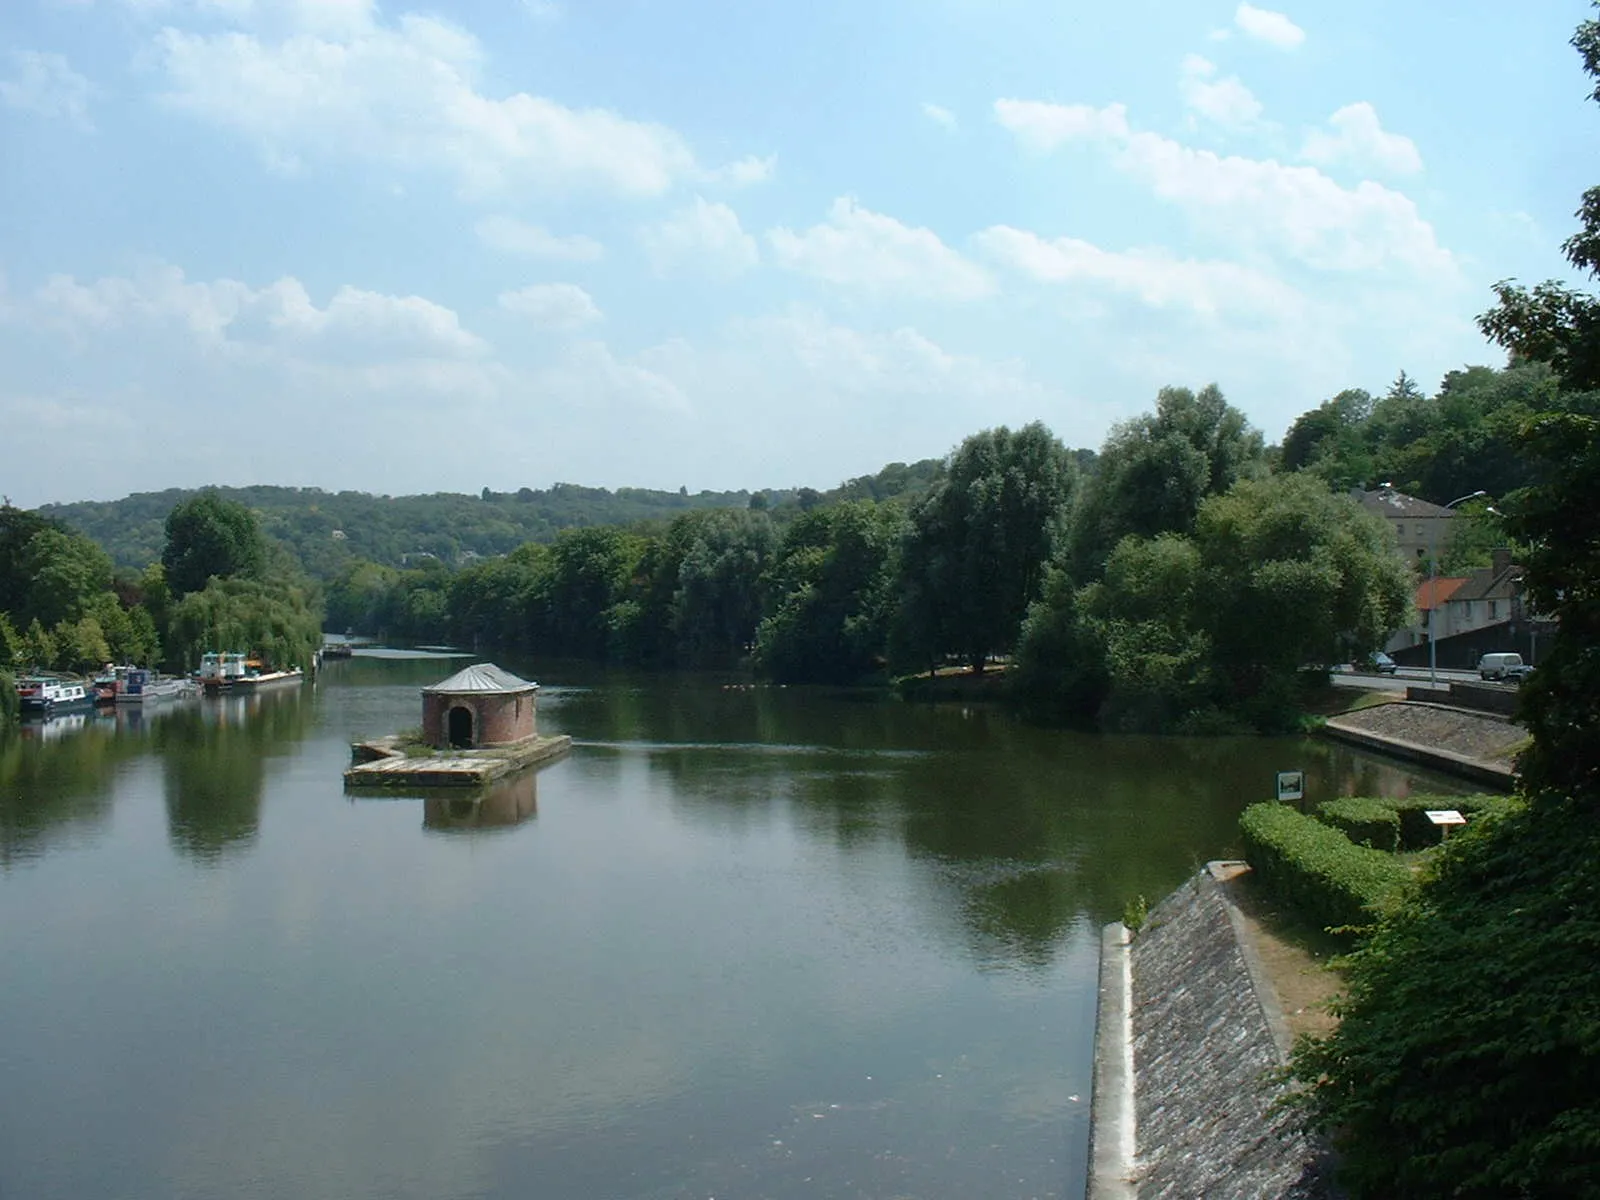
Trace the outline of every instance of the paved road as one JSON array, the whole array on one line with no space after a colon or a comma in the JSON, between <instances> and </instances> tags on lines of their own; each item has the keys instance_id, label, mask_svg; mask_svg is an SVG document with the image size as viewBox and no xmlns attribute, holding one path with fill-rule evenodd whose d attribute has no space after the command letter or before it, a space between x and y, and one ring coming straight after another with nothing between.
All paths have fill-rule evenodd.
<instances>
[{"instance_id":1,"label":"paved road","mask_svg":"<svg viewBox=\"0 0 1600 1200\"><path fill-rule=\"evenodd\" d=\"M1333 672L1330 677L1332 683L1338 686L1357 687L1373 690L1403 690L1409 687L1426 687L1429 683L1429 671L1425 668L1413 668L1401 667L1395 675L1384 675L1340 669ZM1479 682L1477 671L1439 669L1436 673L1436 686L1445 690L1451 682Z\"/></svg>"}]
</instances>

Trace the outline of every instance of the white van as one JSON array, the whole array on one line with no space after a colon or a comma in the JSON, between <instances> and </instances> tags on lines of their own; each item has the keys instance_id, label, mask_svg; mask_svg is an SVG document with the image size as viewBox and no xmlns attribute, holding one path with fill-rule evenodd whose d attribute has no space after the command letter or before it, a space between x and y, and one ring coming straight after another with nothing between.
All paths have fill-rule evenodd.
<instances>
[{"instance_id":1,"label":"white van","mask_svg":"<svg viewBox=\"0 0 1600 1200\"><path fill-rule=\"evenodd\" d=\"M1518 653L1491 653L1481 657L1477 667L1482 680L1513 681L1520 681L1530 670L1523 662Z\"/></svg>"}]
</instances>

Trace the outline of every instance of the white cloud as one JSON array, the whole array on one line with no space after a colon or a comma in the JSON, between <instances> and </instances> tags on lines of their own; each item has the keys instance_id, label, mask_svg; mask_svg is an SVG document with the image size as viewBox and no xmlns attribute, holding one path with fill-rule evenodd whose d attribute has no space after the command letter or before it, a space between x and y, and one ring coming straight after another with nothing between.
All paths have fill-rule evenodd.
<instances>
[{"instance_id":1,"label":"white cloud","mask_svg":"<svg viewBox=\"0 0 1600 1200\"><path fill-rule=\"evenodd\" d=\"M861 471L874 470L884 462L942 454L976 428L1059 415L1071 421L1094 421L1084 406L1068 405L1061 393L1032 379L1020 363L955 352L908 325L866 330L842 325L813 310L798 308L776 314L730 320L713 341L699 345L676 339L644 351L636 362L654 376L670 380L690 399L699 429L715 429L719 457L738 463L749 480L785 479L833 482L848 473L839 463L837 439L846 430ZM710 435L696 432L696 442Z\"/></svg>"},{"instance_id":2,"label":"white cloud","mask_svg":"<svg viewBox=\"0 0 1600 1200\"><path fill-rule=\"evenodd\" d=\"M730 278L756 266L760 260L755 238L744 231L736 213L726 204L709 202L698 196L692 204L661 220L643 227L639 233L640 241L655 271L663 275L681 269L723 278Z\"/></svg>"},{"instance_id":3,"label":"white cloud","mask_svg":"<svg viewBox=\"0 0 1600 1200\"><path fill-rule=\"evenodd\" d=\"M539 226L527 223L508 216L496 215L480 219L475 226L475 233L486 246L504 253L574 262L596 261L604 256L604 248L600 242L583 235L558 236Z\"/></svg>"},{"instance_id":4,"label":"white cloud","mask_svg":"<svg viewBox=\"0 0 1600 1200\"><path fill-rule=\"evenodd\" d=\"M1359 170L1390 174L1413 174L1422 170L1422 160L1415 144L1410 138L1385 131L1373 106L1363 101L1344 106L1333 113L1328 122L1329 130L1312 130L1306 138L1300 155L1306 160L1326 166L1346 165Z\"/></svg>"},{"instance_id":5,"label":"white cloud","mask_svg":"<svg viewBox=\"0 0 1600 1200\"><path fill-rule=\"evenodd\" d=\"M1240 2L1235 14L1235 25L1245 35L1280 49L1293 50L1305 41L1305 32L1285 15L1275 11L1257 8L1246 2Z\"/></svg>"},{"instance_id":6,"label":"white cloud","mask_svg":"<svg viewBox=\"0 0 1600 1200\"><path fill-rule=\"evenodd\" d=\"M67 275L52 276L27 302L11 306L11 316L82 338L110 331L179 330L201 347L244 352L272 346L300 356L342 359L474 357L488 349L484 341L463 328L455 312L418 296L395 296L344 286L335 292L325 307L317 307L300 281L289 276L258 289L236 280L191 281L176 267L160 264L133 277L107 276L84 284Z\"/></svg>"},{"instance_id":7,"label":"white cloud","mask_svg":"<svg viewBox=\"0 0 1600 1200\"><path fill-rule=\"evenodd\" d=\"M1261 246L1321 270L1356 271L1404 268L1455 278L1459 269L1450 253L1439 245L1433 229L1407 196L1369 180L1347 189L1314 167L1282 164L1274 160L1217 155L1156 134L1130 130L1121 104L1099 109L1029 103L1025 120L1012 126L1024 145L1052 145L1076 137L1111 148L1118 169L1148 185L1155 196L1180 207L1188 216L1241 247Z\"/></svg>"},{"instance_id":8,"label":"white cloud","mask_svg":"<svg viewBox=\"0 0 1600 1200\"><path fill-rule=\"evenodd\" d=\"M497 99L479 88L483 51L475 37L440 19L408 14L392 25L378 24L368 4L349 4L278 40L245 32L201 34L166 28L157 37L157 57L165 76L167 105L254 142L269 164L292 167L305 158L337 163L365 159L403 170L442 171L473 193L532 188L550 191L584 190L628 196L658 196L683 179L705 175L685 141L674 130L598 108L576 109L524 91ZM736 182L771 170L767 160L745 160L726 169ZM321 0L298 0L305 12L321 12Z\"/></svg>"},{"instance_id":9,"label":"white cloud","mask_svg":"<svg viewBox=\"0 0 1600 1200\"><path fill-rule=\"evenodd\" d=\"M1266 272L1233 262L1175 258L1169 251L1153 248L1114 253L1075 238L1044 239L1033 233L1005 226L994 226L977 235L978 243L998 260L1042 282L1096 286L1132 296L1150 308L1183 310L1204 317L1239 315L1285 319L1303 310L1303 298L1290 286Z\"/></svg>"},{"instance_id":10,"label":"white cloud","mask_svg":"<svg viewBox=\"0 0 1600 1200\"><path fill-rule=\"evenodd\" d=\"M947 130L954 130L958 124L955 114L945 107L929 102L923 102L920 109L926 117Z\"/></svg>"},{"instance_id":11,"label":"white cloud","mask_svg":"<svg viewBox=\"0 0 1600 1200\"><path fill-rule=\"evenodd\" d=\"M684 415L694 410L690 399L677 383L644 365L619 359L603 341L585 341L571 347L562 361L534 372L533 384L541 393L555 397L568 405L580 405L586 408L613 409L625 413L640 411Z\"/></svg>"},{"instance_id":12,"label":"white cloud","mask_svg":"<svg viewBox=\"0 0 1600 1200\"><path fill-rule=\"evenodd\" d=\"M527 319L536 326L557 330L571 330L601 319L602 314L590 295L581 287L568 283L549 283L532 285L499 294L498 303L502 308Z\"/></svg>"},{"instance_id":13,"label":"white cloud","mask_svg":"<svg viewBox=\"0 0 1600 1200\"><path fill-rule=\"evenodd\" d=\"M1245 129L1258 125L1263 111L1261 103L1237 77L1215 78L1217 69L1213 63L1199 55L1189 54L1183 61L1180 82L1180 87L1185 103L1192 111L1227 129Z\"/></svg>"},{"instance_id":14,"label":"white cloud","mask_svg":"<svg viewBox=\"0 0 1600 1200\"><path fill-rule=\"evenodd\" d=\"M1070 140L1085 138L1125 137L1129 130L1125 105L1113 104L1100 109L1084 104L1060 105L1046 102L1000 99L994 105L997 120L1027 147L1040 152L1047 152Z\"/></svg>"},{"instance_id":15,"label":"white cloud","mask_svg":"<svg viewBox=\"0 0 1600 1200\"><path fill-rule=\"evenodd\" d=\"M65 58L56 54L33 51L15 51L9 56L13 64L13 77L0 81L0 101L8 107L66 121L83 129L89 129L88 105L95 91L87 78L72 69Z\"/></svg>"},{"instance_id":16,"label":"white cloud","mask_svg":"<svg viewBox=\"0 0 1600 1200\"><path fill-rule=\"evenodd\" d=\"M767 182L774 176L776 167L776 154L764 157L749 156L721 167L699 173L699 178L708 183L742 187Z\"/></svg>"},{"instance_id":17,"label":"white cloud","mask_svg":"<svg viewBox=\"0 0 1600 1200\"><path fill-rule=\"evenodd\" d=\"M972 300L992 294L995 284L986 272L946 245L930 229L906 226L893 218L860 207L851 197L841 197L832 204L829 222L799 233L786 228L771 229L766 236L777 260L782 266L840 285L857 287L868 292L937 299Z\"/></svg>"}]
</instances>

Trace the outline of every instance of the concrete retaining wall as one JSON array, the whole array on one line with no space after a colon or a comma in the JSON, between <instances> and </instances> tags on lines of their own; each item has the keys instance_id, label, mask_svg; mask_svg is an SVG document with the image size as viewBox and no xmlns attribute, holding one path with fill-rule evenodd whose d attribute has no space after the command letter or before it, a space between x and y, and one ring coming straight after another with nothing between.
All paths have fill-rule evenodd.
<instances>
[{"instance_id":1,"label":"concrete retaining wall","mask_svg":"<svg viewBox=\"0 0 1600 1200\"><path fill-rule=\"evenodd\" d=\"M1322 1200L1332 1195L1319 1147L1294 1127L1293 1117L1277 1106L1288 1086L1272 1076L1285 1059L1288 1039L1276 998L1242 933L1241 919L1207 867L1156 907L1127 952L1127 1023L1107 1018L1105 997L1098 1029L1089 1199L1228 1197L1232 1200ZM1131 1056L1132 1104L1126 1106L1115 1092L1116 1062ZM1111 926L1102 954L1118 953L1120 926ZM1133 1147L1133 1161L1115 1161L1114 1147ZM1102 991L1110 974L1102 967Z\"/></svg>"}]
</instances>

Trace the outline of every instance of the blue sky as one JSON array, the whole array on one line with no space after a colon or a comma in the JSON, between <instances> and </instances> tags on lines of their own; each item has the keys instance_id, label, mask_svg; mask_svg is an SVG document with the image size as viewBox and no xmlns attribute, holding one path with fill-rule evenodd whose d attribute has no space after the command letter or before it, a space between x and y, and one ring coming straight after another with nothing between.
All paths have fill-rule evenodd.
<instances>
[{"instance_id":1,"label":"blue sky","mask_svg":"<svg viewBox=\"0 0 1600 1200\"><path fill-rule=\"evenodd\" d=\"M1144 0L1107 5L1019 0L819 0L807 5L650 0L483 0L426 6L353 0L6 0L0 16L0 490L24 506L202 483L279 483L400 493L576 484L678 488L826 487L889 462L941 455L977 429L1041 419L1070 445L1098 447L1113 423L1149 409L1159 386L1216 383L1274 441L1297 415L1346 386L1380 391L1404 368L1429 388L1461 364L1502 361L1472 325L1496 279L1565 276L1558 248L1593 172L1600 122L1568 37L1592 9L1578 0L1255 5Z\"/></svg>"}]
</instances>

